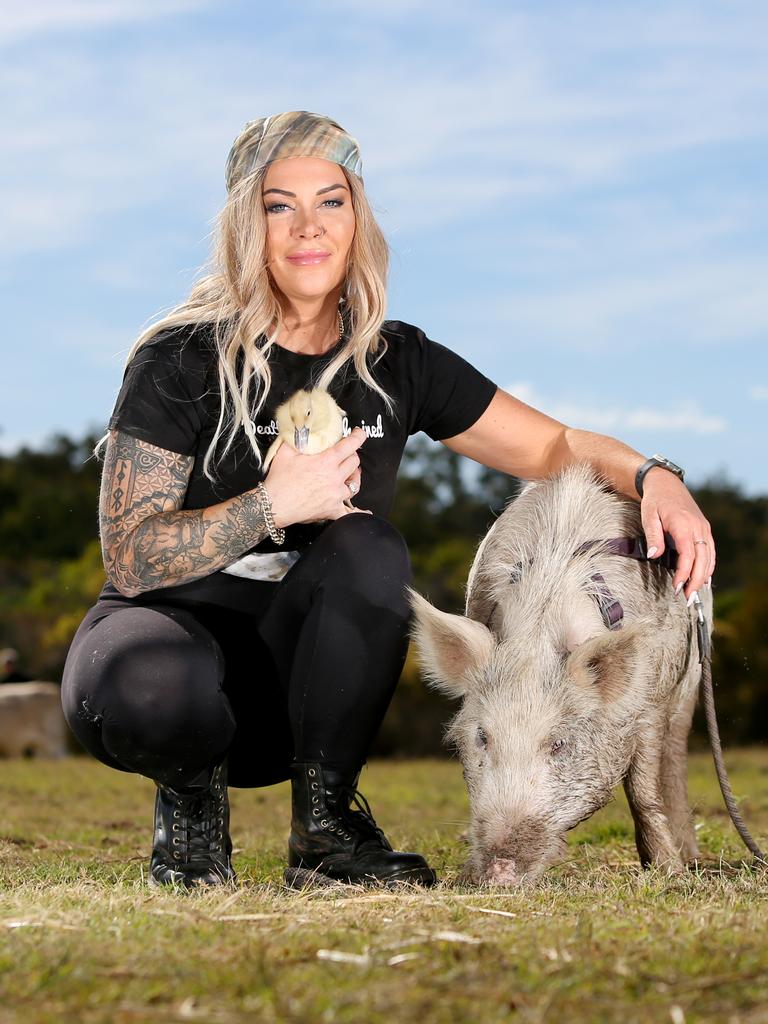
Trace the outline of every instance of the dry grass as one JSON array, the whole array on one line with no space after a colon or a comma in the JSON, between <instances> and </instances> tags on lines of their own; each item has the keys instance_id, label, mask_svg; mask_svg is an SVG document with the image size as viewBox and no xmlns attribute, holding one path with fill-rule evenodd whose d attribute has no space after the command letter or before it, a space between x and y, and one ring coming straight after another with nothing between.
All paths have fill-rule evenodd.
<instances>
[{"instance_id":1,"label":"dry grass","mask_svg":"<svg viewBox=\"0 0 768 1024\"><path fill-rule=\"evenodd\" d=\"M696 755L692 767L692 794L708 864L680 880L638 869L630 820L622 797L572 834L568 859L533 892L507 893L460 888L454 881L464 853L458 835L468 813L459 770L453 762L376 763L364 772L363 786L380 822L399 846L424 852L444 879L435 890L291 893L280 884L289 812L287 787L231 791L233 836L240 889L179 894L147 890L143 880L151 838L153 783L79 758L62 763L3 761L3 811L0 826L0 1022L148 1022L167 1021L425 1022L717 1022L737 1024L768 1022L767 875L740 864L743 853L725 815L708 756ZM727 756L748 823L764 842L768 828L768 751L750 749Z\"/></svg>"}]
</instances>

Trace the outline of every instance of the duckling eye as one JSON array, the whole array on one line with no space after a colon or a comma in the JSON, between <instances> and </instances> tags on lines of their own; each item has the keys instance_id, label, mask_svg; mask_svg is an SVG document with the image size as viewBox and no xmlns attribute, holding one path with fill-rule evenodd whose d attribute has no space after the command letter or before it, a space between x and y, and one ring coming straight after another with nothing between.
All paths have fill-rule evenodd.
<instances>
[{"instance_id":1,"label":"duckling eye","mask_svg":"<svg viewBox=\"0 0 768 1024\"><path fill-rule=\"evenodd\" d=\"M475 739L476 746L480 749L487 749L488 743L488 739L487 735L482 727L478 726Z\"/></svg>"}]
</instances>

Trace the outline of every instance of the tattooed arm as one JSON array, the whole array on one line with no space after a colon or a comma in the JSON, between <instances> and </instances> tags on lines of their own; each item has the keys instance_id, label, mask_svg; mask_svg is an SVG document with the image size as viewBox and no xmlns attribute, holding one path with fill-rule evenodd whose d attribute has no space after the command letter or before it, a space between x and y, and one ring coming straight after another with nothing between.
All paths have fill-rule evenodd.
<instances>
[{"instance_id":1,"label":"tattooed arm","mask_svg":"<svg viewBox=\"0 0 768 1024\"><path fill-rule=\"evenodd\" d=\"M123 595L132 597L146 591L184 583L206 576L230 564L268 535L260 494L252 490L214 506L197 510L181 510L194 460L192 456L181 455L137 439L123 432L112 430L107 444L100 499L100 531L105 570L110 581Z\"/></svg>"}]
</instances>

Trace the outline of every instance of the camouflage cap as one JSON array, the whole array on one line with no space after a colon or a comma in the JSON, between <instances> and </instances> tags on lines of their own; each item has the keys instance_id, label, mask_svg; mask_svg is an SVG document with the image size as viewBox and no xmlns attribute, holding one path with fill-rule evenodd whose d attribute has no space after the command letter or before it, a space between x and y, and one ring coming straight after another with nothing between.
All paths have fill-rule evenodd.
<instances>
[{"instance_id":1,"label":"camouflage cap","mask_svg":"<svg viewBox=\"0 0 768 1024\"><path fill-rule=\"evenodd\" d=\"M232 145L226 164L226 184L228 192L241 180L269 162L292 157L313 156L337 163L362 179L362 164L358 143L336 122L326 116L304 111L290 111L248 122Z\"/></svg>"}]
</instances>

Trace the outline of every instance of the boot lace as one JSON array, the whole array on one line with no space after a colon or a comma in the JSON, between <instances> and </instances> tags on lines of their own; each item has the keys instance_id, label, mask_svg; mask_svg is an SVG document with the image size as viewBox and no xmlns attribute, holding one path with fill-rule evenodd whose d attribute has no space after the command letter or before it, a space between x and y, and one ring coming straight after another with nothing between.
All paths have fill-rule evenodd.
<instances>
[{"instance_id":1,"label":"boot lace","mask_svg":"<svg viewBox=\"0 0 768 1024\"><path fill-rule=\"evenodd\" d=\"M374 818L369 804L366 798L353 785L340 786L340 793L345 799L341 806L343 816L351 822L356 831L366 837L374 840L387 849L391 848L383 830L379 827Z\"/></svg>"},{"instance_id":2,"label":"boot lace","mask_svg":"<svg viewBox=\"0 0 768 1024\"><path fill-rule=\"evenodd\" d=\"M203 865L210 864L212 858L224 852L223 846L224 832L223 800L209 792L205 792L198 796L183 797L178 800L178 807L174 810L173 839L174 852L182 854L177 859L189 864Z\"/></svg>"}]
</instances>

